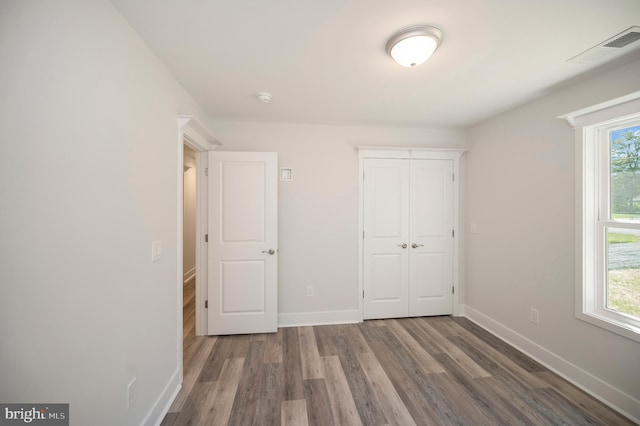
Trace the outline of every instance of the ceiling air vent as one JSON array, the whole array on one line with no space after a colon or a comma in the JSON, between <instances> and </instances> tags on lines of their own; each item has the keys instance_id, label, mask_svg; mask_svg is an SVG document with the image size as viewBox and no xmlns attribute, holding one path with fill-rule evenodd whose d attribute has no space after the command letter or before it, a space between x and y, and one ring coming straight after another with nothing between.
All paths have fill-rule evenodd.
<instances>
[{"instance_id":1,"label":"ceiling air vent","mask_svg":"<svg viewBox=\"0 0 640 426\"><path fill-rule=\"evenodd\" d=\"M640 32L634 31L625 32L622 36L618 37L612 41L605 44L604 43L604 47L615 48L622 48L640 39Z\"/></svg>"},{"instance_id":2,"label":"ceiling air vent","mask_svg":"<svg viewBox=\"0 0 640 426\"><path fill-rule=\"evenodd\" d=\"M640 47L640 27L634 26L614 36L591 48L567 60L573 62L591 63L600 61L605 59L609 60L622 55Z\"/></svg>"}]
</instances>

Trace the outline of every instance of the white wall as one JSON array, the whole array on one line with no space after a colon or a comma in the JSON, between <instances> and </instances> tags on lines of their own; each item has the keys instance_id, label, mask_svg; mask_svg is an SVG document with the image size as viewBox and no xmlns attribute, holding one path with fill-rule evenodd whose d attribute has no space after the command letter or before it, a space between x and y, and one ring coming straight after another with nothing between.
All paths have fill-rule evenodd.
<instances>
[{"instance_id":1,"label":"white wall","mask_svg":"<svg viewBox=\"0 0 640 426\"><path fill-rule=\"evenodd\" d=\"M195 152L185 145L184 150L184 166L190 168L184 172L183 179L183 246L183 275L185 282L194 276L196 264L196 167Z\"/></svg>"},{"instance_id":2,"label":"white wall","mask_svg":"<svg viewBox=\"0 0 640 426\"><path fill-rule=\"evenodd\" d=\"M478 234L468 235L466 266L467 282L466 302L470 316L515 342L565 374L639 419L640 413L640 344L574 318L574 260L579 254L574 251L574 132L568 124L557 116L640 90L640 62L634 62L558 91L471 128L467 134L467 225L476 224ZM540 323L536 325L528 321L531 307L540 310Z\"/></svg>"},{"instance_id":3,"label":"white wall","mask_svg":"<svg viewBox=\"0 0 640 426\"><path fill-rule=\"evenodd\" d=\"M182 172L177 135L177 113L204 115L108 1L102 0L2 0L0 6L0 124L2 131L0 149L0 339L0 402L69 402L72 425L139 425L148 414L178 369L178 280L182 273L178 259L178 204L179 176ZM131 409L126 410L126 385L137 376L137 400ZM151 264L151 241L163 240L164 258Z\"/></svg>"},{"instance_id":4,"label":"white wall","mask_svg":"<svg viewBox=\"0 0 640 426\"><path fill-rule=\"evenodd\" d=\"M283 325L361 320L358 313L357 260L358 234L358 161L355 147L364 145L393 146L464 147L462 131L430 128L351 127L309 125L218 122L211 128L224 144L219 150L272 151L279 153L279 167L293 167L293 181L279 181L279 323ZM314 297L306 297L306 288L309 284L314 287Z\"/></svg>"}]
</instances>

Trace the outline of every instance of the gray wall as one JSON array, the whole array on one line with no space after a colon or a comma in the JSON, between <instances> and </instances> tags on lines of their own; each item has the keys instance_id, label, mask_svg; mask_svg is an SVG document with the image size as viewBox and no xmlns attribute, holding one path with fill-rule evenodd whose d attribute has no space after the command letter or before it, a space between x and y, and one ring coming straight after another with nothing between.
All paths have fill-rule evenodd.
<instances>
[{"instance_id":1,"label":"gray wall","mask_svg":"<svg viewBox=\"0 0 640 426\"><path fill-rule=\"evenodd\" d=\"M204 114L108 1L61 0L39 1L8 0L0 2L0 122L3 137L0 146L0 338L0 402L69 402L73 425L140 425L178 369L178 318L177 281L183 276L178 260L177 224L180 165L176 114ZM137 402L126 410L126 387L132 378L137 377ZM163 240L164 258L151 264L151 241Z\"/></svg>"},{"instance_id":2,"label":"gray wall","mask_svg":"<svg viewBox=\"0 0 640 426\"><path fill-rule=\"evenodd\" d=\"M640 90L640 62L634 62L611 71L585 80L512 110L469 129L467 133L467 229L475 223L478 234L468 234L466 249L466 301L468 312L499 331L563 368L563 373L581 382L640 419L640 344L576 319L574 315L575 258L581 255L574 250L575 225L574 132L567 122L555 117ZM540 321L537 326L528 320L531 307L540 310Z\"/></svg>"}]
</instances>

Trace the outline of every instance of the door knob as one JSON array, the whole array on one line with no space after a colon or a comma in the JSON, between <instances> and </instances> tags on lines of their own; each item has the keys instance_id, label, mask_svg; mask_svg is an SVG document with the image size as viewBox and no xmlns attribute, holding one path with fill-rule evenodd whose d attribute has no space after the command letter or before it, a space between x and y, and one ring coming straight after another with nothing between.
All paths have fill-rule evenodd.
<instances>
[{"instance_id":1,"label":"door knob","mask_svg":"<svg viewBox=\"0 0 640 426\"><path fill-rule=\"evenodd\" d=\"M407 245L408 244L404 243L400 245L398 245L398 246L404 249L408 248L407 247Z\"/></svg>"},{"instance_id":2,"label":"door knob","mask_svg":"<svg viewBox=\"0 0 640 426\"><path fill-rule=\"evenodd\" d=\"M267 251L263 251L261 252L267 254L271 255L275 254L275 250L274 249L270 249Z\"/></svg>"},{"instance_id":3,"label":"door knob","mask_svg":"<svg viewBox=\"0 0 640 426\"><path fill-rule=\"evenodd\" d=\"M423 244L419 244L414 243L412 244L412 248L415 248L413 249L424 246Z\"/></svg>"}]
</instances>

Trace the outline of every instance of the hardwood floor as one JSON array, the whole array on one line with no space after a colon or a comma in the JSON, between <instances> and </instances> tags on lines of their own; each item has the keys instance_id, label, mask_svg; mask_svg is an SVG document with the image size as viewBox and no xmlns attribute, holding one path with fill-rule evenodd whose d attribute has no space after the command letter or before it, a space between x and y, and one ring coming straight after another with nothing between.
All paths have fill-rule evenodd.
<instances>
[{"instance_id":1,"label":"hardwood floor","mask_svg":"<svg viewBox=\"0 0 640 426\"><path fill-rule=\"evenodd\" d=\"M196 338L193 334L193 314L185 308L185 371L183 388L161 425L384 425L441 424L473 425L558 424L581 425L630 425L634 424L508 345L464 318L441 317L367 321L361 324L284 328L273 334L246 335Z\"/></svg>"}]
</instances>

